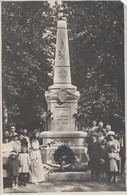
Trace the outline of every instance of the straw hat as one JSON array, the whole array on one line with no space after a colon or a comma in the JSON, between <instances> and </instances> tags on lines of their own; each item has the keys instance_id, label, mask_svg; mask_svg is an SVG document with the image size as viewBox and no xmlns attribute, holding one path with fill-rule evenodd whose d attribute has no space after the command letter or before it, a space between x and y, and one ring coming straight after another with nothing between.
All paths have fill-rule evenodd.
<instances>
[{"instance_id":1,"label":"straw hat","mask_svg":"<svg viewBox=\"0 0 127 195\"><path fill-rule=\"evenodd\" d=\"M12 151L11 154L12 155L17 155L18 153L16 151Z\"/></svg>"},{"instance_id":2,"label":"straw hat","mask_svg":"<svg viewBox=\"0 0 127 195\"><path fill-rule=\"evenodd\" d=\"M111 131L107 133L107 136L115 136L115 132L113 131Z\"/></svg>"}]
</instances>

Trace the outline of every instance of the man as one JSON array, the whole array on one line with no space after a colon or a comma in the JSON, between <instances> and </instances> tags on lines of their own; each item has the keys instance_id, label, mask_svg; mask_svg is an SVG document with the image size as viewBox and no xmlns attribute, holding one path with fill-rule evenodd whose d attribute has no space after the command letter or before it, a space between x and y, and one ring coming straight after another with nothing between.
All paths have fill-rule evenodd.
<instances>
[{"instance_id":1,"label":"man","mask_svg":"<svg viewBox=\"0 0 127 195\"><path fill-rule=\"evenodd\" d=\"M10 130L9 137L10 135L10 139L12 142L14 134L16 133L16 129L15 126L12 126Z\"/></svg>"},{"instance_id":2,"label":"man","mask_svg":"<svg viewBox=\"0 0 127 195\"><path fill-rule=\"evenodd\" d=\"M98 128L97 123L94 119L92 122L91 131L94 131Z\"/></svg>"},{"instance_id":3,"label":"man","mask_svg":"<svg viewBox=\"0 0 127 195\"><path fill-rule=\"evenodd\" d=\"M92 132L90 136L90 138L88 146L88 152L90 161L89 163L89 167L91 171L91 181L96 181L98 179L98 175L96 167L97 167L96 164L97 166L96 157L96 152L98 145L97 138L98 134L96 132Z\"/></svg>"},{"instance_id":4,"label":"man","mask_svg":"<svg viewBox=\"0 0 127 195\"><path fill-rule=\"evenodd\" d=\"M26 140L28 145L28 150L31 146L30 145L30 140L28 136L27 137L28 132L25 128L23 131L23 135Z\"/></svg>"},{"instance_id":5,"label":"man","mask_svg":"<svg viewBox=\"0 0 127 195\"><path fill-rule=\"evenodd\" d=\"M92 134L91 133L95 131L96 133L97 128L98 128L96 120L93 120L92 123L92 125L87 129L88 137Z\"/></svg>"}]
</instances>

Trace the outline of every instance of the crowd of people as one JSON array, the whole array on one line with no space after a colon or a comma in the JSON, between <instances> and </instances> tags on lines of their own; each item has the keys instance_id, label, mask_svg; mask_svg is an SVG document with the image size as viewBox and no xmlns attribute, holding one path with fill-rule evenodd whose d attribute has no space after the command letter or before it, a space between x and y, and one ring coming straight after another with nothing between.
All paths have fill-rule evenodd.
<instances>
[{"instance_id":1,"label":"crowd of people","mask_svg":"<svg viewBox=\"0 0 127 195\"><path fill-rule=\"evenodd\" d=\"M27 182L30 182L35 184L39 182L45 181L43 163L42 165L41 147L39 141L39 136L40 132L38 130L34 130L31 136L28 136L28 132L26 129L22 130L17 134L15 126L12 126L9 132L7 129L3 134L3 144L6 146L4 152L7 153L7 161L5 164L4 162L7 175L7 178L12 187L12 189L16 189L18 186L18 184L26 186ZM88 166L91 172L91 181L99 181L103 182L108 178L110 182L117 182L117 176L121 170L122 174L124 170L125 158L125 143L116 137L116 133L112 130L109 124L104 128L102 120L99 122L97 127L97 122L93 121L91 126L88 128L82 130L87 133L87 137L85 141L85 145L87 142L87 149L88 161ZM6 150L7 147L7 152Z\"/></svg>"},{"instance_id":2,"label":"crowd of people","mask_svg":"<svg viewBox=\"0 0 127 195\"><path fill-rule=\"evenodd\" d=\"M43 182L45 180L41 154L40 151L40 145L38 140L39 134L40 133L38 130L34 130L31 137L30 138L27 136L27 132L28 133L26 129L21 131L19 134L16 131L16 127L12 126L10 131L5 131L3 136L4 140L4 145L8 147L3 147L3 152L8 153L7 156L8 156L7 161L4 166L5 166L7 175L8 183L11 184L12 189L17 189L19 182L20 184L21 185L26 186L27 182L30 182L36 184L39 182Z\"/></svg>"},{"instance_id":3,"label":"crowd of people","mask_svg":"<svg viewBox=\"0 0 127 195\"><path fill-rule=\"evenodd\" d=\"M99 181L103 182L104 181L108 178L110 182L114 182L117 183L117 177L121 170L122 175L124 171L125 159L125 143L123 143L124 139L120 140L120 138L115 132L111 130L111 125L107 124L105 128L103 127L103 123L101 120L98 124L98 127L96 121L92 121L92 126L85 130L88 134L88 145L89 163L89 167L91 171L91 181Z\"/></svg>"}]
</instances>

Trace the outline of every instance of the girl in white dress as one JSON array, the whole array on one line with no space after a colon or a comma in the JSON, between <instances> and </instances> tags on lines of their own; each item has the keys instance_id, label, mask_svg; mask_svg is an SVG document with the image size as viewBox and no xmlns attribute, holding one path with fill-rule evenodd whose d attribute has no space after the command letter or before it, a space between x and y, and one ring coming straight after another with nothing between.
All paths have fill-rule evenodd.
<instances>
[{"instance_id":1,"label":"girl in white dress","mask_svg":"<svg viewBox=\"0 0 127 195\"><path fill-rule=\"evenodd\" d=\"M31 139L31 148L29 154L30 154L31 168L30 177L30 181L31 183L35 183L35 184L39 182L41 182L45 180L44 176L44 172L43 167L41 156L39 144L39 142L37 138L39 137L39 132L36 130L35 129L33 137Z\"/></svg>"},{"instance_id":2,"label":"girl in white dress","mask_svg":"<svg viewBox=\"0 0 127 195\"><path fill-rule=\"evenodd\" d=\"M29 154L27 152L27 146L23 145L25 146L22 146L22 151L19 155L19 163L20 167L19 170L21 181L21 185L22 185L26 186L28 174L30 170L30 161Z\"/></svg>"}]
</instances>

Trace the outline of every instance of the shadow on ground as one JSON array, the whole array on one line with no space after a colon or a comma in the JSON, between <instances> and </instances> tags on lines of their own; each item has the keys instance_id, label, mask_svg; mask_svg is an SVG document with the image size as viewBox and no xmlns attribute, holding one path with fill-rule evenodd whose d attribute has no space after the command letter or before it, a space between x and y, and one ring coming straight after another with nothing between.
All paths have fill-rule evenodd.
<instances>
[{"instance_id":1,"label":"shadow on ground","mask_svg":"<svg viewBox=\"0 0 127 195\"><path fill-rule=\"evenodd\" d=\"M42 192L85 192L90 191L88 192L97 191L124 191L126 190L125 183L125 179L124 177L120 177L118 178L118 182L117 184L113 183L105 183L101 184L96 182L82 181L56 181L52 182L46 181L42 183L36 184L38 185L32 184L27 184L27 187L19 186L17 190L13 190L10 188L6 188L4 189L4 193L10 193L14 192L21 193L28 193L33 192L31 193Z\"/></svg>"}]
</instances>

